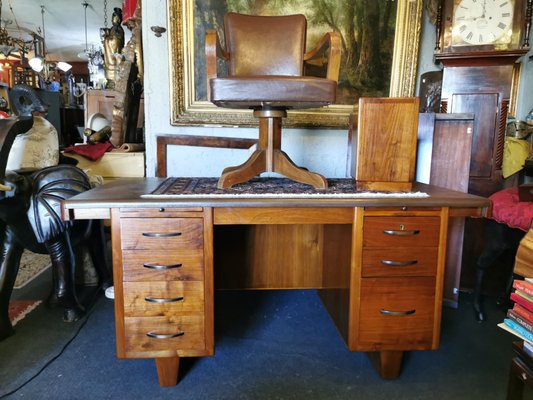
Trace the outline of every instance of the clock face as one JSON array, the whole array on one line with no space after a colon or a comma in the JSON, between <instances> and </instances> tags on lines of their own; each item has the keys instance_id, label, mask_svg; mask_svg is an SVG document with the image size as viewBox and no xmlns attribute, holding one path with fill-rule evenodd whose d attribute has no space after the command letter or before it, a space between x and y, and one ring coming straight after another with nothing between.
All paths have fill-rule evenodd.
<instances>
[{"instance_id":1,"label":"clock face","mask_svg":"<svg viewBox=\"0 0 533 400\"><path fill-rule=\"evenodd\" d=\"M513 19L514 1L510 0L462 0L455 6L453 14L452 37L452 45L474 45L500 44L510 43L513 31Z\"/></svg>"}]
</instances>

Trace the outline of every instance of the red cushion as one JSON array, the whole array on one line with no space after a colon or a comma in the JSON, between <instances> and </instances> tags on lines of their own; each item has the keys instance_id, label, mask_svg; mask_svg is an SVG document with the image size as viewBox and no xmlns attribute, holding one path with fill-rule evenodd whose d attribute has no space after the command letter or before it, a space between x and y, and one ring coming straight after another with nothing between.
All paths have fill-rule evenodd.
<instances>
[{"instance_id":1,"label":"red cushion","mask_svg":"<svg viewBox=\"0 0 533 400\"><path fill-rule=\"evenodd\" d=\"M517 228L527 232L530 228L533 217L533 202L519 202L518 188L514 187L499 191L490 196L489 198L492 202L492 218L496 221L504 224L512 228Z\"/></svg>"}]
</instances>

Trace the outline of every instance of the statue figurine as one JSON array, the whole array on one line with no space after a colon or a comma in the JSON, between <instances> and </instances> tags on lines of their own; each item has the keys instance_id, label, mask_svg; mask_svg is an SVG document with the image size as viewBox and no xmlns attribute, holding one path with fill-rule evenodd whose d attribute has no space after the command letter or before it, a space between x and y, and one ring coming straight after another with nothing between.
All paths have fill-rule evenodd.
<instances>
[{"instance_id":1,"label":"statue figurine","mask_svg":"<svg viewBox=\"0 0 533 400\"><path fill-rule=\"evenodd\" d=\"M100 32L104 50L104 57L106 77L109 87L114 87L115 73L120 60L120 54L124 46L125 39L124 38L124 31L121 25L122 21L122 10L118 7L114 9L112 17L112 28L101 28Z\"/></svg>"}]
</instances>

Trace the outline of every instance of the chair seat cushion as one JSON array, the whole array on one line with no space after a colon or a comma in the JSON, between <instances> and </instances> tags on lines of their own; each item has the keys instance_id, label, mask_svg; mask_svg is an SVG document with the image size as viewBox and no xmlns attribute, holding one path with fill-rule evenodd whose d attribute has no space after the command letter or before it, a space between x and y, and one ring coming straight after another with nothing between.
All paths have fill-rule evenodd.
<instances>
[{"instance_id":1,"label":"chair seat cushion","mask_svg":"<svg viewBox=\"0 0 533 400\"><path fill-rule=\"evenodd\" d=\"M210 80L212 101L217 106L229 108L260 108L265 106L292 109L320 107L331 104L335 101L337 82L330 79L311 77L277 76L248 76L244 77L215 78Z\"/></svg>"}]
</instances>

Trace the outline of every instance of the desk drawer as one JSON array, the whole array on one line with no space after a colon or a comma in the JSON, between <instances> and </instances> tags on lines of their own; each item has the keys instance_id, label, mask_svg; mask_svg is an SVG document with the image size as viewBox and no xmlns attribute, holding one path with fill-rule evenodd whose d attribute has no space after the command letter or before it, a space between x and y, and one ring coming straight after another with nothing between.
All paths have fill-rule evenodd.
<instances>
[{"instance_id":1,"label":"desk drawer","mask_svg":"<svg viewBox=\"0 0 533 400\"><path fill-rule=\"evenodd\" d=\"M196 350L201 350L205 349L205 338L204 315L198 315L196 316L129 317L126 317L124 321L125 325L125 348L127 353L131 353L142 354L146 357L154 357L158 356L158 352L163 353L168 356L172 353L180 355L179 351Z\"/></svg>"},{"instance_id":2,"label":"desk drawer","mask_svg":"<svg viewBox=\"0 0 533 400\"><path fill-rule=\"evenodd\" d=\"M419 350L430 349L432 345L434 322L435 290L435 277L410 277L408 278L363 278L361 284L361 294L358 350L369 351L374 351L391 349L398 350Z\"/></svg>"},{"instance_id":3,"label":"desk drawer","mask_svg":"<svg viewBox=\"0 0 533 400\"><path fill-rule=\"evenodd\" d=\"M437 267L438 248L434 247L420 247L416 248L394 247L363 248L362 277L413 276L435 276Z\"/></svg>"},{"instance_id":4,"label":"desk drawer","mask_svg":"<svg viewBox=\"0 0 533 400\"><path fill-rule=\"evenodd\" d=\"M204 286L203 282L190 282L168 281L166 282L126 282L123 284L124 292L124 315L127 317L168 316L177 315L181 316L190 315L203 315L204 311Z\"/></svg>"},{"instance_id":5,"label":"desk drawer","mask_svg":"<svg viewBox=\"0 0 533 400\"><path fill-rule=\"evenodd\" d=\"M184 281L199 281L204 279L204 266L203 249L194 249L172 250L153 252L130 250L124 250L122 253L123 275L123 281L171 281L175 280Z\"/></svg>"},{"instance_id":6,"label":"desk drawer","mask_svg":"<svg viewBox=\"0 0 533 400\"><path fill-rule=\"evenodd\" d=\"M363 247L385 247L389 246L402 247L438 247L440 232L440 217L365 217L363 229Z\"/></svg>"},{"instance_id":7,"label":"desk drawer","mask_svg":"<svg viewBox=\"0 0 533 400\"><path fill-rule=\"evenodd\" d=\"M159 218L155 219L141 218L121 218L120 222L122 235L121 242L122 249L149 250L156 250L203 249L203 218Z\"/></svg>"}]
</instances>

